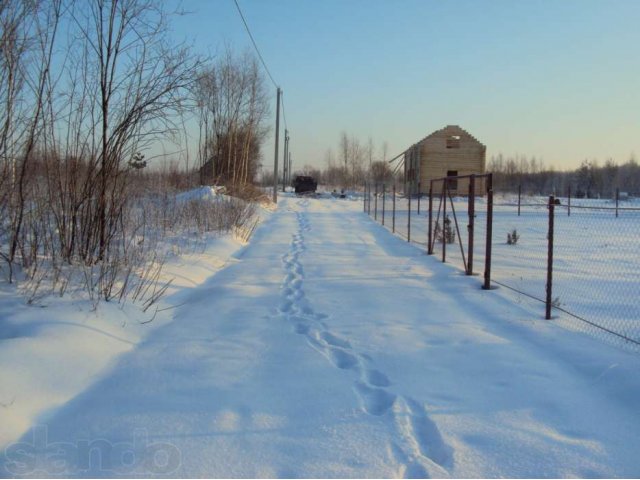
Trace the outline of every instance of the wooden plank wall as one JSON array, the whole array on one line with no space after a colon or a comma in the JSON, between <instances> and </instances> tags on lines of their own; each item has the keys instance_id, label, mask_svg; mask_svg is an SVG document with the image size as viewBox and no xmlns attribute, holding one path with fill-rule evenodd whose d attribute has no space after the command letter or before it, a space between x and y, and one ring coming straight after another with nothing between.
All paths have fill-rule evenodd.
<instances>
[{"instance_id":1,"label":"wooden plank wall","mask_svg":"<svg viewBox=\"0 0 640 480\"><path fill-rule=\"evenodd\" d=\"M484 174L486 161L486 147L466 131L456 126L450 126L431 134L413 147L417 149L420 159L420 180L422 193L428 193L430 180L447 176L447 171L454 170L459 175ZM469 181L460 181L456 192L451 194L467 195ZM484 195L484 185L476 183L476 195ZM447 148L447 139L451 139L450 144L460 143L458 148ZM438 186L434 185L434 194L442 193ZM450 138L454 136L459 137L459 142Z\"/></svg>"}]
</instances>

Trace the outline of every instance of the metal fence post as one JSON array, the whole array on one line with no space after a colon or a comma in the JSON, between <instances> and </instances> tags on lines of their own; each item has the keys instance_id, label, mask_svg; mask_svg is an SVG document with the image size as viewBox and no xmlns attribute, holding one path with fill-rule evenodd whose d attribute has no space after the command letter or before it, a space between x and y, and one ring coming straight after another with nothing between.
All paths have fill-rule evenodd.
<instances>
[{"instance_id":1,"label":"metal fence post","mask_svg":"<svg viewBox=\"0 0 640 480\"><path fill-rule=\"evenodd\" d=\"M569 186L568 189L568 216L570 216L571 212L571 186Z\"/></svg>"},{"instance_id":2,"label":"metal fence post","mask_svg":"<svg viewBox=\"0 0 640 480\"><path fill-rule=\"evenodd\" d=\"M551 319L552 297L552 281L553 259L554 228L554 219L555 199L553 195L549 195L549 201L548 240L547 278L546 291L546 306L545 319Z\"/></svg>"},{"instance_id":3,"label":"metal fence post","mask_svg":"<svg viewBox=\"0 0 640 480\"><path fill-rule=\"evenodd\" d=\"M492 236L493 210L493 195L492 174L490 173L487 178L486 190L487 194L487 215L486 238L485 265L483 289L488 290L490 289L491 274Z\"/></svg>"},{"instance_id":4,"label":"metal fence post","mask_svg":"<svg viewBox=\"0 0 640 480\"><path fill-rule=\"evenodd\" d=\"M365 206L364 204L365 213L367 213L367 215L369 210L368 207L369 200L368 195L368 183L365 183L365 187L364 196L365 200L364 201Z\"/></svg>"},{"instance_id":5,"label":"metal fence post","mask_svg":"<svg viewBox=\"0 0 640 480\"><path fill-rule=\"evenodd\" d=\"M428 224L428 239L427 254L433 254L432 241L432 213L433 199L432 195L433 189L433 181L431 181L429 191L429 201Z\"/></svg>"},{"instance_id":6,"label":"metal fence post","mask_svg":"<svg viewBox=\"0 0 640 480\"><path fill-rule=\"evenodd\" d=\"M521 184L519 184L518 189L518 216L520 216L521 210Z\"/></svg>"},{"instance_id":7,"label":"metal fence post","mask_svg":"<svg viewBox=\"0 0 640 480\"><path fill-rule=\"evenodd\" d=\"M443 204L442 202L443 208L443 215L442 219L443 223L440 231L442 238L442 262L446 262L446 222L447 214L446 216L447 199L448 185L448 181L446 178L443 182Z\"/></svg>"},{"instance_id":8,"label":"metal fence post","mask_svg":"<svg viewBox=\"0 0 640 480\"><path fill-rule=\"evenodd\" d=\"M411 193L409 193L408 196L408 220L407 241L410 242L411 234Z\"/></svg>"},{"instance_id":9,"label":"metal fence post","mask_svg":"<svg viewBox=\"0 0 640 480\"><path fill-rule=\"evenodd\" d=\"M396 184L394 180L393 187L393 200L392 205L393 203L392 222L392 232L395 233L395 227L396 207Z\"/></svg>"},{"instance_id":10,"label":"metal fence post","mask_svg":"<svg viewBox=\"0 0 640 480\"><path fill-rule=\"evenodd\" d=\"M367 184L366 181L364 185L363 200L364 208L364 212L367 213Z\"/></svg>"},{"instance_id":11,"label":"metal fence post","mask_svg":"<svg viewBox=\"0 0 640 480\"><path fill-rule=\"evenodd\" d=\"M421 182L418 182L418 195L417 210L417 214L420 215L421 194Z\"/></svg>"},{"instance_id":12,"label":"metal fence post","mask_svg":"<svg viewBox=\"0 0 640 480\"><path fill-rule=\"evenodd\" d=\"M366 212L366 191L367 185L365 181L363 191L363 212Z\"/></svg>"},{"instance_id":13,"label":"metal fence post","mask_svg":"<svg viewBox=\"0 0 640 480\"><path fill-rule=\"evenodd\" d=\"M375 186L374 197L374 219L377 220L377 212L378 194L378 186L376 182Z\"/></svg>"},{"instance_id":14,"label":"metal fence post","mask_svg":"<svg viewBox=\"0 0 640 480\"><path fill-rule=\"evenodd\" d=\"M367 210L369 217L371 212L371 183L368 184L367 197Z\"/></svg>"},{"instance_id":15,"label":"metal fence post","mask_svg":"<svg viewBox=\"0 0 640 480\"><path fill-rule=\"evenodd\" d=\"M474 228L475 206L475 175L472 174L470 178L469 188L468 209L468 216L469 220L468 229L468 254L467 275L473 275L473 260L474 238Z\"/></svg>"},{"instance_id":16,"label":"metal fence post","mask_svg":"<svg viewBox=\"0 0 640 480\"><path fill-rule=\"evenodd\" d=\"M615 212L616 218L618 218L619 210L618 212L619 206L619 188L616 188L616 195L615 199L616 203L616 207Z\"/></svg>"},{"instance_id":17,"label":"metal fence post","mask_svg":"<svg viewBox=\"0 0 640 480\"><path fill-rule=\"evenodd\" d=\"M382 185L382 224L384 227L385 223L385 214L386 194L386 188L384 182Z\"/></svg>"}]
</instances>

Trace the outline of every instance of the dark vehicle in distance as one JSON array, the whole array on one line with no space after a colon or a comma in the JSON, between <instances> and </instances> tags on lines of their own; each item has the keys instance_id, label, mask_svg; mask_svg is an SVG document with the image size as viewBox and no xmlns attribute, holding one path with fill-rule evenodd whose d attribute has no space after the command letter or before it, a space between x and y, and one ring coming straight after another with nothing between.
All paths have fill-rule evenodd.
<instances>
[{"instance_id":1,"label":"dark vehicle in distance","mask_svg":"<svg viewBox=\"0 0 640 480\"><path fill-rule=\"evenodd\" d=\"M296 194L306 194L315 193L317 188L317 181L313 177L307 176L296 176L293 182L293 186Z\"/></svg>"}]
</instances>

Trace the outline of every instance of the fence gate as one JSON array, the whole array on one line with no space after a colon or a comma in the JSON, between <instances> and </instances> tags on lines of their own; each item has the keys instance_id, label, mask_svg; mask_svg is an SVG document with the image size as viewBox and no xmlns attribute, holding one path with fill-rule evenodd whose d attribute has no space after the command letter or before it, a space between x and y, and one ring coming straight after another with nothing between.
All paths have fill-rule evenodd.
<instances>
[{"instance_id":1,"label":"fence gate","mask_svg":"<svg viewBox=\"0 0 640 480\"><path fill-rule=\"evenodd\" d=\"M493 203L492 174L447 177L431 180L429 192L428 221L428 254L440 254L443 262L449 260L461 262L466 274L471 276L474 272L474 251L484 247L484 260L485 267L483 288L490 289L492 225ZM477 224L484 235L478 235Z\"/></svg>"}]
</instances>

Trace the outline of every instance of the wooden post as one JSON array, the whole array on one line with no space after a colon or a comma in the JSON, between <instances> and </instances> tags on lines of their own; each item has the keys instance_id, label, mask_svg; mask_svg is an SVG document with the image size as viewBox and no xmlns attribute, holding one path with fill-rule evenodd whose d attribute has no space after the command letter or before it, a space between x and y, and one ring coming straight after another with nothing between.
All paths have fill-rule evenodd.
<instances>
[{"instance_id":1,"label":"wooden post","mask_svg":"<svg viewBox=\"0 0 640 480\"><path fill-rule=\"evenodd\" d=\"M278 173L278 158L279 136L279 129L280 107L281 90L278 86L277 91L277 96L276 119L275 141L274 164L274 177L273 196L273 200L274 204L277 204L277 195Z\"/></svg>"},{"instance_id":2,"label":"wooden post","mask_svg":"<svg viewBox=\"0 0 640 480\"><path fill-rule=\"evenodd\" d=\"M616 208L615 210L616 214L616 218L618 218L619 212L619 188L616 188L616 198L615 196Z\"/></svg>"},{"instance_id":3,"label":"wooden post","mask_svg":"<svg viewBox=\"0 0 640 480\"><path fill-rule=\"evenodd\" d=\"M285 129L284 136L284 156L283 161L283 179L282 192L284 193L286 190L286 182L288 171L288 150L289 140L288 131L289 130Z\"/></svg>"},{"instance_id":4,"label":"wooden post","mask_svg":"<svg viewBox=\"0 0 640 480\"><path fill-rule=\"evenodd\" d=\"M518 189L518 216L520 216L521 210L521 184L519 184Z\"/></svg>"}]
</instances>

